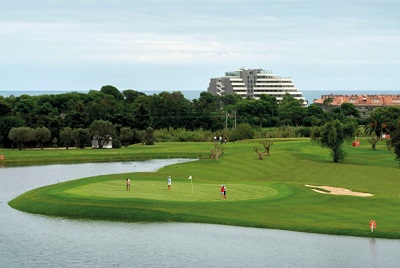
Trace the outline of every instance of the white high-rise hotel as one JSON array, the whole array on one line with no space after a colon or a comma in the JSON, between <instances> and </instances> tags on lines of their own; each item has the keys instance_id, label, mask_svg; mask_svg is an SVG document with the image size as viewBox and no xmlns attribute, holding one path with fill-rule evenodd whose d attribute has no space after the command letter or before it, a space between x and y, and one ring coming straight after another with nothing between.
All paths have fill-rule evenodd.
<instances>
[{"instance_id":1,"label":"white high-rise hotel","mask_svg":"<svg viewBox=\"0 0 400 268\"><path fill-rule=\"evenodd\" d=\"M250 98L259 99L261 94L267 94L275 97L279 103L287 93L296 99L301 100L302 105L306 105L306 101L301 92L298 91L290 77L283 77L275 76L272 72L261 69L245 69L243 68L238 71L226 72L224 77L211 78L209 83L208 92L214 95L222 96L228 94L238 94L244 98L248 97Z\"/></svg>"}]
</instances>

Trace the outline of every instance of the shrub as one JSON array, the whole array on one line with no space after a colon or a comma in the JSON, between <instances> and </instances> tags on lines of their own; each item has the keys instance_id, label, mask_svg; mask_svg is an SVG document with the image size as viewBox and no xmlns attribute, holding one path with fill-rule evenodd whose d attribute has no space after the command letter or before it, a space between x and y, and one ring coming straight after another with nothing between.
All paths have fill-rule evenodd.
<instances>
[{"instance_id":1,"label":"shrub","mask_svg":"<svg viewBox=\"0 0 400 268\"><path fill-rule=\"evenodd\" d=\"M193 131L182 128L177 129L171 128L165 128L163 129L155 130L155 140L158 142L200 142L211 141L212 139L212 133L209 131L201 129L195 130Z\"/></svg>"},{"instance_id":2,"label":"shrub","mask_svg":"<svg viewBox=\"0 0 400 268\"><path fill-rule=\"evenodd\" d=\"M256 138L286 138L297 137L298 135L296 132L296 127L290 126L284 126L277 128L273 128L260 131L260 133L257 133Z\"/></svg>"},{"instance_id":3,"label":"shrub","mask_svg":"<svg viewBox=\"0 0 400 268\"><path fill-rule=\"evenodd\" d=\"M238 125L237 129L232 130L228 132L229 140L230 141L235 142L233 141L248 139L253 139L255 135L255 133L251 125L246 123L247 124L242 124Z\"/></svg>"},{"instance_id":4,"label":"shrub","mask_svg":"<svg viewBox=\"0 0 400 268\"><path fill-rule=\"evenodd\" d=\"M122 146L122 144L120 140L116 138L114 140L113 138L112 144L113 148L121 148Z\"/></svg>"},{"instance_id":5,"label":"shrub","mask_svg":"<svg viewBox=\"0 0 400 268\"><path fill-rule=\"evenodd\" d=\"M300 127L296 129L295 130L296 134L298 134L295 136L300 137L310 137L311 135L311 128L309 127Z\"/></svg>"}]
</instances>

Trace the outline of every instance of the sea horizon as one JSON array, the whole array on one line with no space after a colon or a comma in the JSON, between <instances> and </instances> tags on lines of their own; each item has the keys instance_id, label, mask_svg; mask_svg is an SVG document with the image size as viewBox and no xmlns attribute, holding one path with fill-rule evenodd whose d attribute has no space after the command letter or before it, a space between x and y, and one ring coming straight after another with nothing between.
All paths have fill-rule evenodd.
<instances>
[{"instance_id":1,"label":"sea horizon","mask_svg":"<svg viewBox=\"0 0 400 268\"><path fill-rule=\"evenodd\" d=\"M307 100L308 104L312 104L315 99L319 99L323 95L358 95L362 94L369 95L395 95L400 94L400 90L306 90L302 91L298 91L303 93L303 97ZM89 90L84 91L70 90L51 90L53 91L45 90L9 90L7 91L0 91L0 96L7 97L12 97L10 96L18 97L22 95L28 95L33 96L46 95L61 94L74 92L83 93L88 93ZM194 90L187 90L183 91L175 90L136 90L148 95L158 94L162 92L169 92L171 93L177 91L182 93L186 99L191 100L200 98L200 93L206 91Z\"/></svg>"}]
</instances>

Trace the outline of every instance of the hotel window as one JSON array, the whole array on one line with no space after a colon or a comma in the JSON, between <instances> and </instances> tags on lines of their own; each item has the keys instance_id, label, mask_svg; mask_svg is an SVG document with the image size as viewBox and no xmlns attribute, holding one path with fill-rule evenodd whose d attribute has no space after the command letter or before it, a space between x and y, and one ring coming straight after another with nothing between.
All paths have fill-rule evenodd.
<instances>
[{"instance_id":1,"label":"hotel window","mask_svg":"<svg viewBox=\"0 0 400 268\"><path fill-rule=\"evenodd\" d=\"M373 100L372 98L372 103L377 103L381 102L380 99L374 98Z\"/></svg>"}]
</instances>

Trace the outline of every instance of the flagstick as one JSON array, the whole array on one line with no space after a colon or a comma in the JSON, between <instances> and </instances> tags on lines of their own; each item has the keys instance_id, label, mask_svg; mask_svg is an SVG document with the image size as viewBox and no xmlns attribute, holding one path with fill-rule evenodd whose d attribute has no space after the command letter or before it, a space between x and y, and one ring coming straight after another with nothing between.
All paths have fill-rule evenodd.
<instances>
[{"instance_id":1,"label":"flagstick","mask_svg":"<svg viewBox=\"0 0 400 268\"><path fill-rule=\"evenodd\" d=\"M192 192L193 194L193 183L192 176L188 176L190 177L187 179L191 180Z\"/></svg>"}]
</instances>

